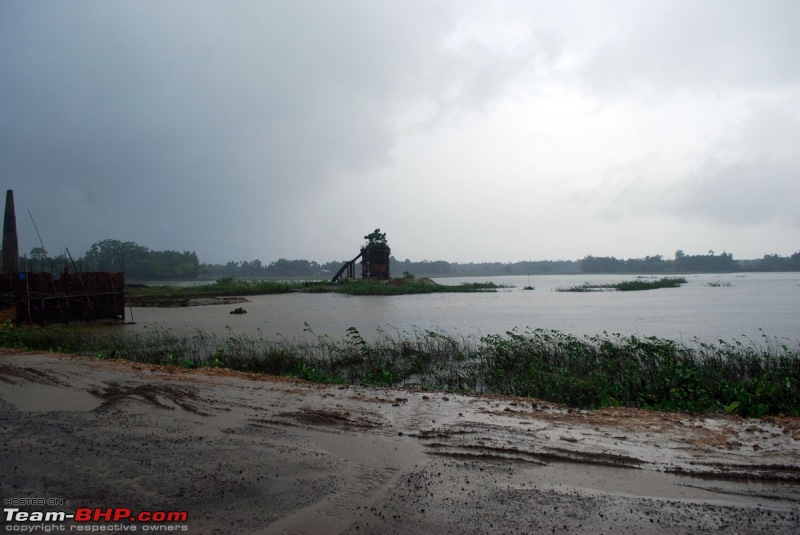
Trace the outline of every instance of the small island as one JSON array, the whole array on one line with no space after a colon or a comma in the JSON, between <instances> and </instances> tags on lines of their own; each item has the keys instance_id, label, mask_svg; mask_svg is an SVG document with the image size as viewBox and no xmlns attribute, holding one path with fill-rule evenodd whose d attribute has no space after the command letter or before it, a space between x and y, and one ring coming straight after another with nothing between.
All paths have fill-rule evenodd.
<instances>
[{"instance_id":1,"label":"small island","mask_svg":"<svg viewBox=\"0 0 800 535\"><path fill-rule=\"evenodd\" d=\"M269 280L255 281L237 280L230 277L221 278L212 283L193 286L162 285L156 286L140 286L128 288L126 301L129 306L142 307L175 307L214 304L226 304L244 302L244 296L289 293L338 293L355 296L383 296L434 293L493 292L506 287L491 282L471 283L464 283L457 285L442 285L428 278L417 278L407 273L404 277L384 281L372 279L347 279L343 282L315 281L279 281Z\"/></svg>"},{"instance_id":2,"label":"small island","mask_svg":"<svg viewBox=\"0 0 800 535\"><path fill-rule=\"evenodd\" d=\"M390 250L385 233L378 229L363 237L366 241L355 258L345 263L330 281L239 280L232 277L222 277L212 283L190 286L162 285L155 287L141 285L127 288L127 302L129 306L146 307L172 307L243 302L243 296L300 292L305 293L338 293L356 296L381 296L432 293L477 292L493 292L506 287L491 282L467 283L456 285L441 285L426 277L418 278L406 271L401 278L390 278ZM361 279L355 277L355 262L361 259Z\"/></svg>"},{"instance_id":3,"label":"small island","mask_svg":"<svg viewBox=\"0 0 800 535\"><path fill-rule=\"evenodd\" d=\"M626 281L618 283L596 284L587 282L583 284L564 288L560 288L556 291L563 292L588 292L611 291L639 291L666 288L676 288L688 282L684 277L665 277L655 280L649 280L641 278L631 281Z\"/></svg>"}]
</instances>

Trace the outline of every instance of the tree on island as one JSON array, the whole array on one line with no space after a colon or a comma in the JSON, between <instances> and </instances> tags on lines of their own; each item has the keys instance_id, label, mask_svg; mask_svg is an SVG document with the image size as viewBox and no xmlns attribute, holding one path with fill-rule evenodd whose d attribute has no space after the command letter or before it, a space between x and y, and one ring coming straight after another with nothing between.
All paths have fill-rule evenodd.
<instances>
[{"instance_id":1,"label":"tree on island","mask_svg":"<svg viewBox=\"0 0 800 535\"><path fill-rule=\"evenodd\" d=\"M364 249L375 250L382 250L389 251L390 249L387 243L386 234L381 232L379 227L371 233L363 237L367 242L364 247Z\"/></svg>"}]
</instances>

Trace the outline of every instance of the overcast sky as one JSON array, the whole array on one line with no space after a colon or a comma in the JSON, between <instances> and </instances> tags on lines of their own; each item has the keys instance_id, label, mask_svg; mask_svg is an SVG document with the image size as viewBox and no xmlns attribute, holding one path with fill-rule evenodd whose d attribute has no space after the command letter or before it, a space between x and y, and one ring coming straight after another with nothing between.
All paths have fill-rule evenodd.
<instances>
[{"instance_id":1,"label":"overcast sky","mask_svg":"<svg viewBox=\"0 0 800 535\"><path fill-rule=\"evenodd\" d=\"M629 258L656 254L728 252L741 259L800 251L800 4L797 0L473 1L331 1L0 1L0 188L14 190L21 254L39 245L28 211L32 214L49 254L83 254L92 243L109 238L135 242L155 250L196 251L202 261L305 259L321 261L353 258L367 233L380 226L397 258L464 262L575 259L590 255Z\"/></svg>"}]
</instances>

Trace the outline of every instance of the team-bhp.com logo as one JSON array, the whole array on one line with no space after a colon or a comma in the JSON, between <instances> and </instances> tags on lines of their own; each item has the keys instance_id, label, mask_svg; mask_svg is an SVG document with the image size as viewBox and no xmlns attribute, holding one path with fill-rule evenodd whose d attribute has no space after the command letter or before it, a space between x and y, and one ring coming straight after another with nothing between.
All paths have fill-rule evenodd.
<instances>
[{"instance_id":1,"label":"team-bhp.com logo","mask_svg":"<svg viewBox=\"0 0 800 535\"><path fill-rule=\"evenodd\" d=\"M24 511L15 507L5 507L3 510L6 523L5 531L26 532L93 531L188 531L188 511L142 511L135 514L131 509L122 507L100 508L78 507L73 514L60 511ZM69 526L58 524L68 521L74 522Z\"/></svg>"}]
</instances>

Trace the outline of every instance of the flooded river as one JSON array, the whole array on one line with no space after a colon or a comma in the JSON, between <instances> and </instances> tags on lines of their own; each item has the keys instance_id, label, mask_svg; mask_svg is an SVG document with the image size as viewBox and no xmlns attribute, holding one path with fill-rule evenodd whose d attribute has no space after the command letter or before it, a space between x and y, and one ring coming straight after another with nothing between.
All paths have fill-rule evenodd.
<instances>
[{"instance_id":1,"label":"flooded river","mask_svg":"<svg viewBox=\"0 0 800 535\"><path fill-rule=\"evenodd\" d=\"M252 336L297 338L303 336L309 328L315 333L343 337L347 328L355 327L368 338L382 331L395 335L418 330L435 330L461 336L478 336L505 332L511 329L553 329L581 336L608 333L659 337L688 342L695 338L709 342L747 338L760 343L763 335L800 341L800 273L687 274L687 283L679 288L629 292L559 292L555 290L588 282L602 284L635 279L634 275L521 276L435 279L442 284L490 281L510 287L494 293L480 293L353 297L334 294L292 294L253 296L241 305L217 305L176 308L135 308L128 310L127 320L136 322L124 329L167 328L190 332L199 331L225 336L246 334ZM242 305L248 314L231 315L230 310ZM530 283L536 290L523 290Z\"/></svg>"}]
</instances>

